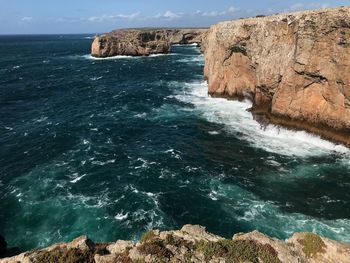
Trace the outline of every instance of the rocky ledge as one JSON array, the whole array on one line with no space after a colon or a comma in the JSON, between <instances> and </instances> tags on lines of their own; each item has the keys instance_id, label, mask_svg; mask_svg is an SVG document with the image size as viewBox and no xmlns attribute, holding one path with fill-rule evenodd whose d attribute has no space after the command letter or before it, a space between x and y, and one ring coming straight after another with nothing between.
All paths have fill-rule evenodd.
<instances>
[{"instance_id":1,"label":"rocky ledge","mask_svg":"<svg viewBox=\"0 0 350 263\"><path fill-rule=\"evenodd\" d=\"M165 54L171 52L171 44L191 44L195 43L200 45L208 29L121 29L102 35L96 37L92 44L91 55L95 57L108 57L120 55L141 56L146 56L154 54Z\"/></svg>"},{"instance_id":2,"label":"rocky ledge","mask_svg":"<svg viewBox=\"0 0 350 263\"><path fill-rule=\"evenodd\" d=\"M120 240L114 243L96 244L85 236L80 237L69 243L57 244L47 248L24 253L17 256L0 260L1 263L39 263L43 262L48 263L60 262L69 263L89 263L146 262L216 262L220 263L229 262L276 263L280 262L297 263L317 262L324 263L345 263L350 262L350 245L338 242L310 233L298 233L286 241L270 238L256 231L245 234L237 234L230 240L206 232L205 228L197 225L185 225L181 230L161 232L157 230L146 232L138 243Z\"/></svg>"},{"instance_id":3,"label":"rocky ledge","mask_svg":"<svg viewBox=\"0 0 350 263\"><path fill-rule=\"evenodd\" d=\"M305 129L331 139L350 145L350 7L345 7L331 9L325 9L264 17L251 18L220 23L210 28L203 46L205 57L205 77L208 81L210 94L214 96L221 96L233 98L250 98L253 102L252 111L263 120L292 127Z\"/></svg>"}]
</instances>

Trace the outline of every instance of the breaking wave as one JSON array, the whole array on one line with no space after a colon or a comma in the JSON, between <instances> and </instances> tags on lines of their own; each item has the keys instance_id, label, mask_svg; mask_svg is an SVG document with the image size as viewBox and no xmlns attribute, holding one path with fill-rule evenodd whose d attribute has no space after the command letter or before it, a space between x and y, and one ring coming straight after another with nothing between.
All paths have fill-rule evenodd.
<instances>
[{"instance_id":1,"label":"breaking wave","mask_svg":"<svg viewBox=\"0 0 350 263\"><path fill-rule=\"evenodd\" d=\"M251 107L250 101L233 101L222 98L213 98L207 95L208 87L206 82L199 82L195 83L176 83L183 88L180 93L174 96L179 100L184 102L193 104L197 112L208 121L224 125L226 127L226 131L249 142L255 146L271 152L289 156L310 156L324 154L332 154L349 155L350 151L347 147L333 143L323 139L316 135L303 131L296 131L274 125L268 125L264 127L254 120L252 114L246 110Z\"/></svg>"}]
</instances>

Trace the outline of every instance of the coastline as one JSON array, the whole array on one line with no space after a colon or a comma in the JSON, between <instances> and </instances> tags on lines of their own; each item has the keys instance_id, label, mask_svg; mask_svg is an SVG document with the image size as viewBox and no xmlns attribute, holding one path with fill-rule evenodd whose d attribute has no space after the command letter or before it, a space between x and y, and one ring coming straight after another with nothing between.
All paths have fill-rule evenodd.
<instances>
[{"instance_id":1,"label":"coastline","mask_svg":"<svg viewBox=\"0 0 350 263\"><path fill-rule=\"evenodd\" d=\"M296 233L285 242L262 234L257 231L246 233L235 234L231 240L207 232L204 227L197 225L184 225L181 230L167 231L151 230L143 234L140 241L136 243L132 241L119 240L114 243L95 243L86 236L81 236L68 243L59 243L46 248L29 251L13 257L0 259L0 263L34 262L53 263L57 262L74 263L78 262L93 263L114 263L119 262L123 263L144 262L192 262L196 263L207 262L242 262L287 263L311 262L326 263L337 262L346 263L350 262L350 244L338 242L310 233Z\"/></svg>"}]
</instances>

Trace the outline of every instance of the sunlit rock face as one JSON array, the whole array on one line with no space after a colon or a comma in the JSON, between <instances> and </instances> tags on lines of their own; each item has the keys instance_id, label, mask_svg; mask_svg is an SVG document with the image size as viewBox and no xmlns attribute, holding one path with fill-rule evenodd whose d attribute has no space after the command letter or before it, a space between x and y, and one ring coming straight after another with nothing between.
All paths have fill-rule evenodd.
<instances>
[{"instance_id":1,"label":"sunlit rock face","mask_svg":"<svg viewBox=\"0 0 350 263\"><path fill-rule=\"evenodd\" d=\"M303 128L320 134L326 137L350 144L350 59L350 8L344 7L333 9L325 9L264 17L251 18L219 23L211 28L203 45L205 52L205 76L209 84L209 94L216 96L234 97L238 98L247 97L254 101L253 111L263 114L272 122L289 126Z\"/></svg>"},{"instance_id":2,"label":"sunlit rock face","mask_svg":"<svg viewBox=\"0 0 350 263\"><path fill-rule=\"evenodd\" d=\"M171 44L194 44L192 43L200 44L207 30L208 29L123 29L121 30L117 30L107 34L96 37L93 42L91 50L91 55L95 57L108 57L120 55L139 56L148 56L154 54L165 54L171 52Z\"/></svg>"},{"instance_id":3,"label":"sunlit rock face","mask_svg":"<svg viewBox=\"0 0 350 263\"><path fill-rule=\"evenodd\" d=\"M60 262L74 263L72 262L103 263L128 262L193 262L197 263L208 262L261 262L280 263L284 262L293 263L305 262L331 263L345 263L350 262L350 246L345 244L321 237L312 233L296 233L287 242L272 238L255 231L246 234L242 233L237 234L231 239L225 239L221 237L207 232L204 227L197 225L184 225L181 230L165 231L152 230L144 234L139 242L126 241L120 240L114 243L104 243L96 244L85 236L80 237L69 243L62 243L53 245L47 248L36 250L0 260L1 263Z\"/></svg>"}]
</instances>

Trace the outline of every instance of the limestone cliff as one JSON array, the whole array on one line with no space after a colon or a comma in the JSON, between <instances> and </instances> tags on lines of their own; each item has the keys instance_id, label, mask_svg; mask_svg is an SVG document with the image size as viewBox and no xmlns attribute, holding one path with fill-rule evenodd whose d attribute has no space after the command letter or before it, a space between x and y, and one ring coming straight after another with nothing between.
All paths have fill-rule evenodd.
<instances>
[{"instance_id":1,"label":"limestone cliff","mask_svg":"<svg viewBox=\"0 0 350 263\"><path fill-rule=\"evenodd\" d=\"M203 47L205 51L205 77L208 81L210 95L221 96L241 98L246 97L253 101L253 112L263 114L271 122L308 130L350 145L350 8L344 7L333 9L325 9L264 17L251 18L219 23L210 29Z\"/></svg>"},{"instance_id":2,"label":"limestone cliff","mask_svg":"<svg viewBox=\"0 0 350 263\"><path fill-rule=\"evenodd\" d=\"M147 262L192 262L196 263L209 262L223 263L228 262L278 263L282 262L291 263L350 263L350 245L330 240L311 233L296 233L287 242L268 237L256 231L246 234L237 234L230 240L208 233L202 226L186 225L179 231L151 231L144 234L138 243L120 240L114 243L96 244L85 236L80 237L69 243L57 244L47 248L24 253L14 257L2 259L0 263L54 263L58 262L73 263L84 262L88 263Z\"/></svg>"},{"instance_id":3,"label":"limestone cliff","mask_svg":"<svg viewBox=\"0 0 350 263\"><path fill-rule=\"evenodd\" d=\"M96 37L92 44L91 55L95 57L107 57L119 55L146 56L153 54L170 53L172 44L189 44L196 43L200 44L207 30L208 29L122 29Z\"/></svg>"}]
</instances>

